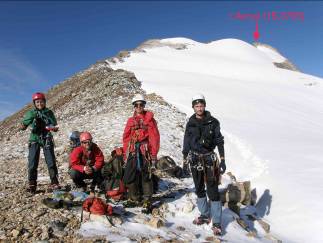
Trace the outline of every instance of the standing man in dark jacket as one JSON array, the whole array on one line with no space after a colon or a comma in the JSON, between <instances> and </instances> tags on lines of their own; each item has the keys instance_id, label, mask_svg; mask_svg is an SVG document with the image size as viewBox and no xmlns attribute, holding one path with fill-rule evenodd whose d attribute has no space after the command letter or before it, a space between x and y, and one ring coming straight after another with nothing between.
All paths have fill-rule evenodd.
<instances>
[{"instance_id":1,"label":"standing man in dark jacket","mask_svg":"<svg viewBox=\"0 0 323 243\"><path fill-rule=\"evenodd\" d=\"M57 122L53 112L46 107L46 101L44 93L36 93L32 95L32 99L34 104L34 108L26 113L20 126L20 130L26 130L29 125L31 125L31 133L29 141L28 169L28 177L29 185L27 191L33 194L36 193L37 183L37 170L39 162L40 148L43 148L44 155L45 159L48 169L51 182L49 189L51 191L60 188L58 180L58 173L54 151L54 145L52 136L51 131L57 132L58 130Z\"/></svg>"},{"instance_id":2,"label":"standing man in dark jacket","mask_svg":"<svg viewBox=\"0 0 323 243\"><path fill-rule=\"evenodd\" d=\"M183 169L188 172L188 164L190 164L191 171L195 186L195 190L197 195L197 204L200 214L200 216L193 221L193 223L199 225L210 222L212 220L213 225L212 230L215 235L221 235L221 227L222 207L218 187L220 174L224 173L226 169L224 153L224 139L220 131L220 124L218 120L211 116L210 112L205 110L206 102L204 96L201 94L197 94L192 99L192 107L195 113L190 118L186 126L184 141L183 156L184 158ZM220 162L214 150L217 146L220 157ZM207 195L210 201L208 204L206 195Z\"/></svg>"}]
</instances>

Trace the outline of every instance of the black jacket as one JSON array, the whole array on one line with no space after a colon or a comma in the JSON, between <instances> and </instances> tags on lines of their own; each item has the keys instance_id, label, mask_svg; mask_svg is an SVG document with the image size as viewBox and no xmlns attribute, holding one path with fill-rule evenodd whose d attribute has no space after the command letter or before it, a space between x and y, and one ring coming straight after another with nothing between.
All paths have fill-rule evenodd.
<instances>
[{"instance_id":1,"label":"black jacket","mask_svg":"<svg viewBox=\"0 0 323 243\"><path fill-rule=\"evenodd\" d=\"M207 153L213 151L217 146L220 156L220 157L224 157L224 138L220 131L220 125L219 121L215 118L211 116L210 112L205 111L205 116L201 119L197 119L195 113L191 116L186 126L184 138L183 155L185 159L190 151L193 151L199 153Z\"/></svg>"}]
</instances>

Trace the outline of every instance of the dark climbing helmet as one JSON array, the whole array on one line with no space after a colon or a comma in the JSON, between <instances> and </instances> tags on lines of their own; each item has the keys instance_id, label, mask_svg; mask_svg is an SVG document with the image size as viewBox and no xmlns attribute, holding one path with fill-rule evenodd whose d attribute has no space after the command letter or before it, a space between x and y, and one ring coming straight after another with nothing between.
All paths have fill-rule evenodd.
<instances>
[{"instance_id":1,"label":"dark climbing helmet","mask_svg":"<svg viewBox=\"0 0 323 243\"><path fill-rule=\"evenodd\" d=\"M75 131L71 132L69 137L70 139L71 140L80 139L80 132L78 131Z\"/></svg>"}]
</instances>

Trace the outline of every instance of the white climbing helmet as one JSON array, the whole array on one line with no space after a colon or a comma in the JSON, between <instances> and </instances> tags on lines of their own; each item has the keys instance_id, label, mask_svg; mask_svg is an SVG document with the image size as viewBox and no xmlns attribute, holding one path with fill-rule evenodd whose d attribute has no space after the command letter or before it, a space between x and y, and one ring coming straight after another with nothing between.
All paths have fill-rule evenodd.
<instances>
[{"instance_id":1,"label":"white climbing helmet","mask_svg":"<svg viewBox=\"0 0 323 243\"><path fill-rule=\"evenodd\" d=\"M143 95L141 94L137 94L133 97L132 102L133 106L135 102L140 101L142 101L145 105L146 103L146 101Z\"/></svg>"},{"instance_id":2,"label":"white climbing helmet","mask_svg":"<svg viewBox=\"0 0 323 243\"><path fill-rule=\"evenodd\" d=\"M199 94L194 95L192 98L192 108L195 104L202 103L205 105L206 105L206 103L204 95L199 93Z\"/></svg>"}]
</instances>

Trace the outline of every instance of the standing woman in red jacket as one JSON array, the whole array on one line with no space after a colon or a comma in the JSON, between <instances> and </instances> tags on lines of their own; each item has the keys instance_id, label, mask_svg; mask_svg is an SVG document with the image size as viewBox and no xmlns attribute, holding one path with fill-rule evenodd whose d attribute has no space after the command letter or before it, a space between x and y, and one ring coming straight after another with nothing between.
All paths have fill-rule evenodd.
<instances>
[{"instance_id":1,"label":"standing woman in red jacket","mask_svg":"<svg viewBox=\"0 0 323 243\"><path fill-rule=\"evenodd\" d=\"M80 134L80 138L81 146L74 148L70 156L70 168L69 173L73 181L78 188L83 188L83 191L86 191L86 185L83 179L93 179L90 187L91 191L94 191L96 185L99 187L102 181L101 169L104 163L104 156L102 152L98 146L94 143L93 143L91 134L88 132L84 132Z\"/></svg>"},{"instance_id":2,"label":"standing woman in red jacket","mask_svg":"<svg viewBox=\"0 0 323 243\"><path fill-rule=\"evenodd\" d=\"M124 181L128 189L128 196L130 204L138 205L143 196L143 207L149 209L151 204L150 199L153 193L152 172L156 169L157 154L159 150L160 142L160 137L156 121L155 121L153 113L144 109L146 102L142 94L136 94L132 100L132 104L134 107L134 115L128 119L123 135L123 148L125 155L126 166L125 170Z\"/></svg>"}]
</instances>

